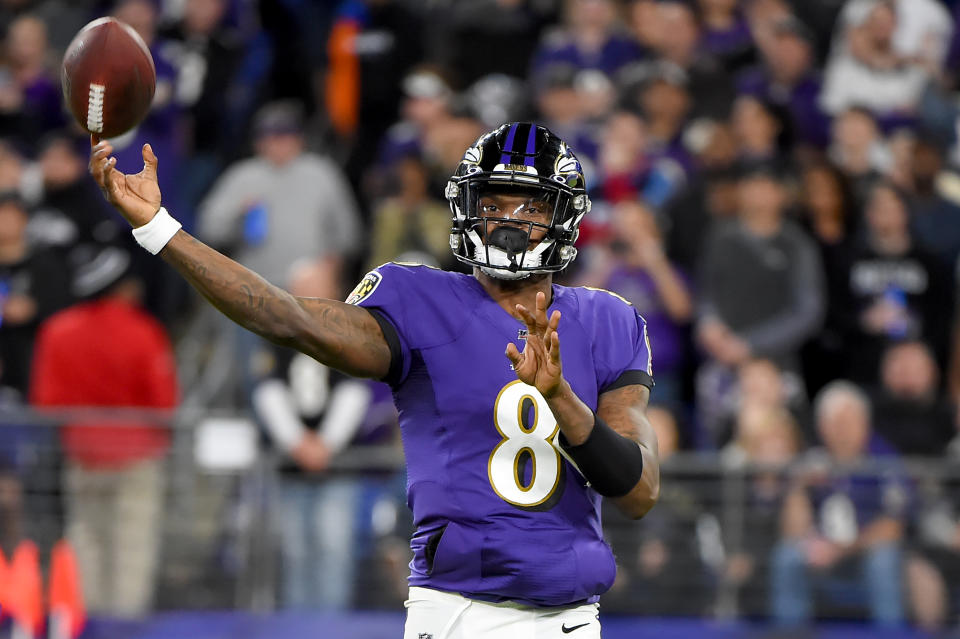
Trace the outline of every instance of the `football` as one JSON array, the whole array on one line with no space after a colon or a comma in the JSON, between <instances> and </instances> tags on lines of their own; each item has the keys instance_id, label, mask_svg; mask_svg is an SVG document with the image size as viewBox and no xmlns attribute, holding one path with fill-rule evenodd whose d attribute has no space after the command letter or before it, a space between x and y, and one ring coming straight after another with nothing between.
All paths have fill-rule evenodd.
<instances>
[{"instance_id":1,"label":"football","mask_svg":"<svg viewBox=\"0 0 960 639\"><path fill-rule=\"evenodd\" d=\"M132 27L113 18L105 17L90 22L79 31L66 50L62 64L61 77L64 98L69 109L82 128L102 138L115 137L138 125L148 113L154 96L156 81L156 71L150 51L142 39Z\"/></svg>"}]
</instances>

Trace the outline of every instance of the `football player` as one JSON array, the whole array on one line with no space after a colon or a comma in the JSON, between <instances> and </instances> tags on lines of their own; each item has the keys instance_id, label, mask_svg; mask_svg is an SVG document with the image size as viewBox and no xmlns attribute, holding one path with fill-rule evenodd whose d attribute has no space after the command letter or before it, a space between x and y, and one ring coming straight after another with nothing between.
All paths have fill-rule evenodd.
<instances>
[{"instance_id":1,"label":"football player","mask_svg":"<svg viewBox=\"0 0 960 639\"><path fill-rule=\"evenodd\" d=\"M615 580L615 558L602 536L600 498L609 496L628 517L640 518L655 504L660 490L656 437L644 414L653 382L646 323L629 303L610 292L554 285L551 278L575 259L578 225L590 209L581 166L571 149L543 126L512 122L482 136L468 149L445 190L454 217L449 243L458 260L473 266L472 276L422 266L388 263L368 273L345 302L295 297L186 234L163 207L157 181L157 159L148 144L143 147L144 170L133 176L119 172L109 142L92 140L90 171L108 199L134 227L134 236L145 249L164 258L216 307L239 324L279 344L292 347L348 374L385 380L392 386L399 413L407 466L408 498L415 524L405 639L478 639L527 636L600 638L597 599Z\"/></svg>"}]
</instances>

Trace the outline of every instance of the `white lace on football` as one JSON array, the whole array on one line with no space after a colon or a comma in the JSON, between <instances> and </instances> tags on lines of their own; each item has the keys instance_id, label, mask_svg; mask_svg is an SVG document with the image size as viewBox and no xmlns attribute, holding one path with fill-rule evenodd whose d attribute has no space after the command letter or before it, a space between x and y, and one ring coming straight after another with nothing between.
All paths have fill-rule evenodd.
<instances>
[{"instance_id":1,"label":"white lace on football","mask_svg":"<svg viewBox=\"0 0 960 639\"><path fill-rule=\"evenodd\" d=\"M87 111L87 129L92 132L101 132L103 129L103 116L105 89L105 85L90 83L89 88Z\"/></svg>"}]
</instances>

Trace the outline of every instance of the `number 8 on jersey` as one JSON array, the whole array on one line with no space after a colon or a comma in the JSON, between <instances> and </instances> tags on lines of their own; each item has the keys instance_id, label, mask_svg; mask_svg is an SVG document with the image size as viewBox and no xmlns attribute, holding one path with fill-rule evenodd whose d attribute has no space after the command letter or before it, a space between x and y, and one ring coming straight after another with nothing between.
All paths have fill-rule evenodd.
<instances>
[{"instance_id":1,"label":"number 8 on jersey","mask_svg":"<svg viewBox=\"0 0 960 639\"><path fill-rule=\"evenodd\" d=\"M548 500L555 492L560 482L562 465L561 455L553 443L559 431L559 426L546 401L535 387L516 380L506 385L499 393L494 408L494 423L503 440L493 449L488 462L488 473L491 486L498 496L510 504L524 508L539 506ZM528 464L531 468L529 473L524 471Z\"/></svg>"}]
</instances>

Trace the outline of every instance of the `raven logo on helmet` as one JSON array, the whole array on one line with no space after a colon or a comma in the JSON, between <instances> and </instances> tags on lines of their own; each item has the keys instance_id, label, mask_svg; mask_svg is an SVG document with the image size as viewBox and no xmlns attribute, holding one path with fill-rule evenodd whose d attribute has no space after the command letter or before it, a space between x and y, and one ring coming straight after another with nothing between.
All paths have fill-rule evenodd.
<instances>
[{"instance_id":1,"label":"raven logo on helmet","mask_svg":"<svg viewBox=\"0 0 960 639\"><path fill-rule=\"evenodd\" d=\"M450 238L451 249L459 261L479 267L485 274L502 279L521 279L531 275L560 271L576 258L577 251L574 246L582 218L590 209L582 167L571 149L548 129L535 124L518 122L505 124L481 136L465 153L455 173L448 182L445 193L453 216ZM496 192L507 194L527 194L550 203L553 214L549 224L524 220L518 229L516 218L481 216L480 198ZM544 232L542 239L531 243L531 236L538 227Z\"/></svg>"}]
</instances>

